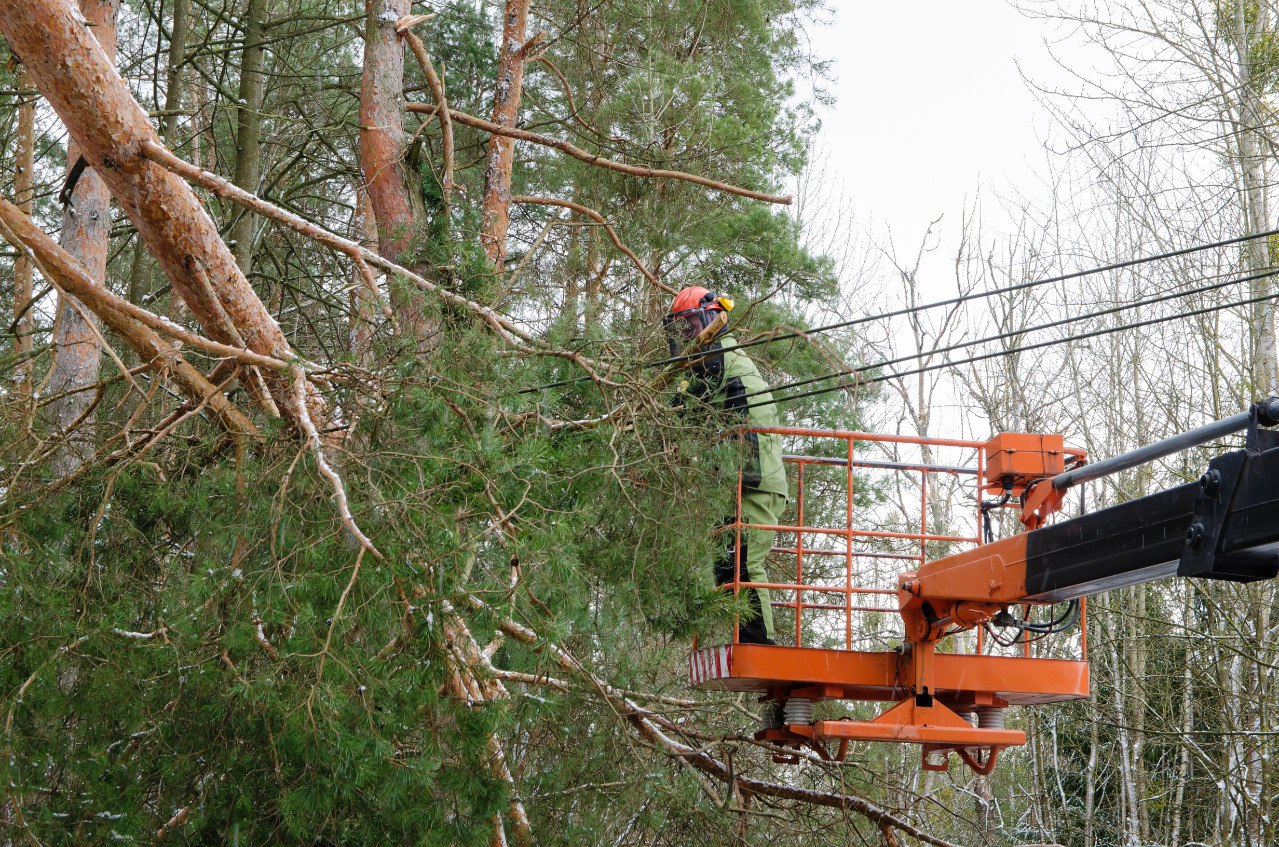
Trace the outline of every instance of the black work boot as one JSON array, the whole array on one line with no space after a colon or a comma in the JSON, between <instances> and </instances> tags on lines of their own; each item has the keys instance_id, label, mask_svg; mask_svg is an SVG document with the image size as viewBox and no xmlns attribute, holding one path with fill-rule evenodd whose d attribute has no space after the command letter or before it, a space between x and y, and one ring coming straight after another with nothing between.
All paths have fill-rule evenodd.
<instances>
[{"instance_id":1,"label":"black work boot","mask_svg":"<svg viewBox=\"0 0 1279 847\"><path fill-rule=\"evenodd\" d=\"M768 636L763 620L757 616L751 620L742 622L739 627L739 636L738 643L747 644L757 644L775 646L776 642ZM754 605L758 607L758 595L752 590L752 597L756 599Z\"/></svg>"},{"instance_id":2,"label":"black work boot","mask_svg":"<svg viewBox=\"0 0 1279 847\"><path fill-rule=\"evenodd\" d=\"M748 601L750 608L750 619L741 621L739 625L739 643L749 644L776 645L775 641L768 637L767 630L763 620L759 591L752 589L748 589L749 597Z\"/></svg>"},{"instance_id":3,"label":"black work boot","mask_svg":"<svg viewBox=\"0 0 1279 847\"><path fill-rule=\"evenodd\" d=\"M753 644L775 645L776 642L769 638L762 618L759 594L756 589L742 589L749 597L750 619L740 621L738 643ZM716 564L715 572L716 586L732 583L737 572L738 555L735 538L731 535L724 555ZM741 581L750 581L750 575L744 570L748 552L748 542L744 535L741 539L740 560L742 569Z\"/></svg>"},{"instance_id":4,"label":"black work boot","mask_svg":"<svg viewBox=\"0 0 1279 847\"><path fill-rule=\"evenodd\" d=\"M721 586L734 581L737 571L738 556L735 536L729 533L727 545L721 558L716 562L715 571L715 585ZM745 567L748 551L748 542L744 535L741 539L741 548L740 559L742 572L741 581L749 581L749 576Z\"/></svg>"}]
</instances>

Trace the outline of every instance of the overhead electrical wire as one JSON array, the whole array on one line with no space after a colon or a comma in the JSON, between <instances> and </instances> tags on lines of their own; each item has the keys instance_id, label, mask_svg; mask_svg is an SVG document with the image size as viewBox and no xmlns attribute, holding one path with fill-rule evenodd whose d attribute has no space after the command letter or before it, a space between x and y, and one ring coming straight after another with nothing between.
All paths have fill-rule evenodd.
<instances>
[{"instance_id":1,"label":"overhead electrical wire","mask_svg":"<svg viewBox=\"0 0 1279 847\"><path fill-rule=\"evenodd\" d=\"M992 352L954 361L946 361L904 371L878 375L870 378L859 379L796 394L787 395L761 403L747 404L747 408L774 402L790 401L837 391L952 367L956 367L1014 354L1154 325L1276 299L1279 295L1268 294L1247 299L1117 326Z\"/></svg>"},{"instance_id":2,"label":"overhead electrical wire","mask_svg":"<svg viewBox=\"0 0 1279 847\"><path fill-rule=\"evenodd\" d=\"M1003 294L1026 290L1050 284L1126 268L1279 235L1279 228L1263 232L1195 245L1149 256L1125 260L1069 273L961 295L956 297L898 309L876 315L866 316L803 330L764 336L753 340L722 348L723 351L749 348L778 341L793 339L921 312ZM520 395L575 384L590 380L591 376L581 376L518 390L515 394ZM704 353L698 351L642 363L641 367L653 367L686 361L702 357Z\"/></svg>"},{"instance_id":3,"label":"overhead electrical wire","mask_svg":"<svg viewBox=\"0 0 1279 847\"><path fill-rule=\"evenodd\" d=\"M831 379L867 372L917 359L922 356L943 354L999 341L1018 336L1042 331L1065 325L1212 291L1279 275L1279 270L1271 270L1252 275L1225 280L1191 289L1173 292L1047 323L1005 332L1000 334L957 343L928 351L906 355L866 365L781 384L742 395L742 400L768 393L796 388Z\"/></svg>"}]
</instances>

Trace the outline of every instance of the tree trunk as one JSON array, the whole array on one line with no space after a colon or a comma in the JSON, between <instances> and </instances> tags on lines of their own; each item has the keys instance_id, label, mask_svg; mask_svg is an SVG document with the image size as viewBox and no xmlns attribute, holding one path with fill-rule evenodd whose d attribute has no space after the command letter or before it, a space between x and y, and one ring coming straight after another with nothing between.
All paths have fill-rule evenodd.
<instances>
[{"instance_id":1,"label":"tree trunk","mask_svg":"<svg viewBox=\"0 0 1279 847\"><path fill-rule=\"evenodd\" d=\"M510 217L509 212L514 154L514 140L498 135L491 135L488 144L482 206L482 243L487 254L497 271L503 269L507 251L507 237ZM492 121L506 128L514 128L518 122L524 72L529 0L507 0L504 18L503 37L499 60Z\"/></svg>"},{"instance_id":2,"label":"tree trunk","mask_svg":"<svg viewBox=\"0 0 1279 847\"><path fill-rule=\"evenodd\" d=\"M249 0L242 23L244 30L244 44L241 54L241 72L238 91L235 175L232 183L248 192L257 194L262 165L261 139L263 106L266 77L264 72L265 54L263 42L267 0ZM251 277L255 237L255 217L248 209L238 208L229 236L236 262L246 277Z\"/></svg>"},{"instance_id":3,"label":"tree trunk","mask_svg":"<svg viewBox=\"0 0 1279 847\"><path fill-rule=\"evenodd\" d=\"M1243 194L1242 200L1246 231L1251 235L1270 229L1269 219L1265 147L1266 140L1262 135L1266 130L1269 107L1265 101L1265 93L1251 77L1256 50L1265 49L1265 40L1272 37L1268 30L1269 8L1265 3L1257 4L1255 25L1250 29L1246 17L1247 4L1236 4L1235 42L1239 72L1239 112L1238 147ZM1264 301L1251 306L1252 340L1252 390L1256 396L1269 396L1279 390L1279 352L1276 348L1276 308L1273 301ZM1270 267L1271 250L1267 241L1256 240L1247 243L1244 249L1246 268L1251 275ZM1269 293L1274 284L1268 278L1251 282L1251 297L1257 297Z\"/></svg>"},{"instance_id":4,"label":"tree trunk","mask_svg":"<svg viewBox=\"0 0 1279 847\"><path fill-rule=\"evenodd\" d=\"M1242 757L1238 736L1229 733L1222 741L1220 770L1218 776L1218 784L1220 788L1220 803L1216 827L1216 840L1223 843L1233 838L1236 821L1236 797L1241 793L1237 789L1236 781L1241 765ZM1237 684L1236 656L1226 648L1218 651L1218 673L1223 702L1222 725L1229 730L1236 730L1240 725L1238 710L1241 693Z\"/></svg>"},{"instance_id":5,"label":"tree trunk","mask_svg":"<svg viewBox=\"0 0 1279 847\"><path fill-rule=\"evenodd\" d=\"M142 155L144 142L160 143L144 112L67 0L0 0L0 32L24 59L32 79L65 124L91 166L95 168L135 225L174 286L211 338L286 361L294 356L290 345L240 271L212 221L187 183ZM269 374L268 383L280 409L301 426L307 411L296 404L289 374ZM323 402L309 387L307 405L316 421L322 417Z\"/></svg>"},{"instance_id":6,"label":"tree trunk","mask_svg":"<svg viewBox=\"0 0 1279 847\"><path fill-rule=\"evenodd\" d=\"M1114 672L1113 705L1114 718L1117 723L1117 743L1115 753L1119 757L1120 771L1120 807L1124 845L1135 845L1139 843L1139 815L1137 807L1139 800L1133 776L1132 745L1127 724L1127 715L1124 703L1127 698L1125 694L1128 676L1122 663L1117 644L1117 637L1122 621L1111 621L1110 656Z\"/></svg>"},{"instance_id":7,"label":"tree trunk","mask_svg":"<svg viewBox=\"0 0 1279 847\"><path fill-rule=\"evenodd\" d=\"M416 270L418 263L413 255L420 219L416 211L421 205L416 189L416 174L409 173L405 163L405 134L403 122L406 106L403 90L404 50L396 30L396 22L411 11L411 0L366 0L367 15L360 109L360 165L366 191L375 215L379 253L386 258ZM419 326L417 297L412 288L391 277L388 281L392 305L402 328L415 333Z\"/></svg>"},{"instance_id":8,"label":"tree trunk","mask_svg":"<svg viewBox=\"0 0 1279 847\"><path fill-rule=\"evenodd\" d=\"M974 777L973 795L976 826L981 838L980 844L985 845L993 844L995 839L993 830L996 824L994 813L994 798L989 777L978 775Z\"/></svg>"},{"instance_id":9,"label":"tree trunk","mask_svg":"<svg viewBox=\"0 0 1279 847\"><path fill-rule=\"evenodd\" d=\"M1095 822L1097 781L1096 776L1099 745L1099 723L1101 708L1094 693L1089 702L1090 708L1089 749L1088 764L1085 773L1084 824L1084 847L1096 847L1096 829Z\"/></svg>"},{"instance_id":10,"label":"tree trunk","mask_svg":"<svg viewBox=\"0 0 1279 847\"><path fill-rule=\"evenodd\" d=\"M1172 818L1168 843L1172 845L1180 845L1183 819L1183 806L1190 769L1190 742L1194 721L1194 690L1192 668L1192 648L1188 644L1184 665L1182 681L1181 718L1181 730L1182 736L1180 748L1175 793L1172 808ZM1193 588L1187 584L1185 591L1185 601L1183 613L1183 620L1191 621L1193 613Z\"/></svg>"},{"instance_id":11,"label":"tree trunk","mask_svg":"<svg viewBox=\"0 0 1279 847\"><path fill-rule=\"evenodd\" d=\"M99 378L101 353L98 328L89 324L95 319L86 308L59 296L53 341L51 372L48 389L52 395L65 395L50 403L50 413L57 428L66 433L67 442L52 461L53 472L59 478L74 472L93 453L95 438L94 416L91 408L96 396L91 392L73 390L95 383ZM111 197L105 183L94 168L86 168L79 176L63 213L60 243L99 285L105 285L111 223ZM80 0L80 9L109 62L115 59L115 20L117 9L115 0ZM79 146L72 138L67 147L67 167L70 174L81 154Z\"/></svg>"},{"instance_id":12,"label":"tree trunk","mask_svg":"<svg viewBox=\"0 0 1279 847\"><path fill-rule=\"evenodd\" d=\"M1130 589L1134 595L1135 614L1129 618L1131 633L1124 651L1130 658L1132 693L1127 702L1131 705L1132 747L1132 783L1135 805L1138 816L1137 827L1140 844L1150 844L1149 804L1145 802L1147 783L1145 761L1145 716L1146 710L1145 685L1148 655L1147 650L1148 641L1143 630L1147 620L1147 591L1144 585L1136 585Z\"/></svg>"},{"instance_id":13,"label":"tree trunk","mask_svg":"<svg viewBox=\"0 0 1279 847\"><path fill-rule=\"evenodd\" d=\"M34 324L30 302L33 295L33 270L31 261L20 252L14 263L14 348L15 364L13 373L14 391L25 394L30 392L31 364L24 358L31 353ZM18 107L14 183L14 200L23 214L30 215L33 200L34 128L35 98L29 94L31 82L20 64L17 80L20 101Z\"/></svg>"},{"instance_id":14,"label":"tree trunk","mask_svg":"<svg viewBox=\"0 0 1279 847\"><path fill-rule=\"evenodd\" d=\"M376 318L379 293L372 280L357 266L353 271L353 277L350 295L351 316L349 334L349 341L353 359L362 365L367 365L371 358L371 344ZM376 251L378 247L376 219L368 193L358 184L355 190L356 198L355 235L361 245Z\"/></svg>"},{"instance_id":15,"label":"tree trunk","mask_svg":"<svg viewBox=\"0 0 1279 847\"><path fill-rule=\"evenodd\" d=\"M170 147L177 147L175 136L177 124L183 101L183 77L182 70L186 55L186 44L190 27L190 0L174 0L171 35L169 47L164 110L162 121L162 129L165 141Z\"/></svg>"}]
</instances>

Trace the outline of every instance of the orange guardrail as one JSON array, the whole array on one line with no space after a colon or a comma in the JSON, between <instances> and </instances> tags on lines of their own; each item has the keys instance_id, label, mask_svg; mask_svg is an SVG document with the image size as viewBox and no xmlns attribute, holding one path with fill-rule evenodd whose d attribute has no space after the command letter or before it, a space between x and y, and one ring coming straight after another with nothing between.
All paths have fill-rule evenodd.
<instances>
[{"instance_id":1,"label":"orange guardrail","mask_svg":"<svg viewBox=\"0 0 1279 847\"><path fill-rule=\"evenodd\" d=\"M749 429L782 437L792 497L788 509L792 523L752 524L740 520L743 485L738 475L736 520L722 530L736 533L738 557L733 580L721 586L737 595L744 589L770 589L773 608L794 616L787 634L796 648L817 640L825 648L855 650L855 634L861 634L857 615L897 614L895 577L941 555L929 545L947 545L947 552L982 544L982 493L986 486L985 441L790 427ZM743 578L740 536L747 528L777 532L779 541L770 549L770 573L793 572L794 580L753 581ZM947 526L929 526L937 503L930 503L930 492L940 495L943 488L948 501ZM976 632L975 653L983 654L990 646L981 629ZM844 567L832 569L814 563L839 559ZM878 632L900 629L897 621L872 628ZM739 643L739 621L734 621L733 643ZM1030 642L1017 652L1031 656ZM778 627L779 644L786 638ZM968 501L956 508L958 498ZM951 484L938 485L942 477ZM903 448L914 448L904 457ZM791 563L778 568L779 560Z\"/></svg>"}]
</instances>

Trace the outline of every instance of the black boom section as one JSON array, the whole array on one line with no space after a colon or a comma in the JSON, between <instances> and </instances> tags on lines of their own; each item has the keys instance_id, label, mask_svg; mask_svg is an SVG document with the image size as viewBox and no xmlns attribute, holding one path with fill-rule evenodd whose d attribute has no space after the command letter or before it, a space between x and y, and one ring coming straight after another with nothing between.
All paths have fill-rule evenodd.
<instances>
[{"instance_id":1,"label":"black boom section","mask_svg":"<svg viewBox=\"0 0 1279 847\"><path fill-rule=\"evenodd\" d=\"M1078 598L1176 573L1179 559L1190 523L1198 485L1189 483L1174 488L1027 533L1026 568L1026 594L1029 599L1058 601Z\"/></svg>"},{"instance_id":2,"label":"black boom section","mask_svg":"<svg viewBox=\"0 0 1279 847\"><path fill-rule=\"evenodd\" d=\"M1200 482L1187 484L1027 533L1026 592L1028 599L1057 601L1068 600L1173 575L1245 581L1274 578L1279 572L1279 435L1265 430L1252 431L1249 450L1232 451L1213 460Z\"/></svg>"}]
</instances>

